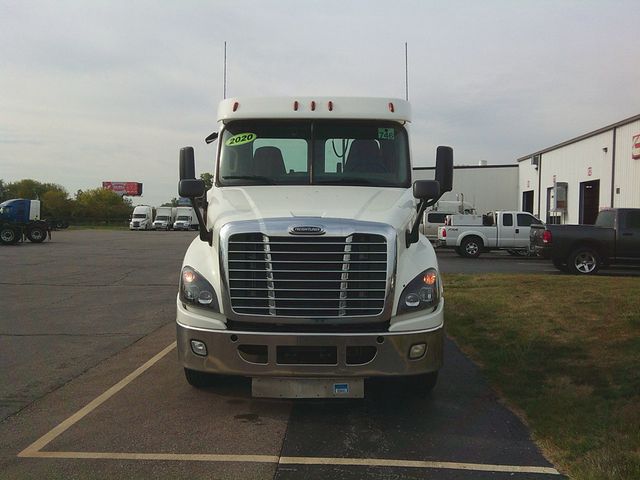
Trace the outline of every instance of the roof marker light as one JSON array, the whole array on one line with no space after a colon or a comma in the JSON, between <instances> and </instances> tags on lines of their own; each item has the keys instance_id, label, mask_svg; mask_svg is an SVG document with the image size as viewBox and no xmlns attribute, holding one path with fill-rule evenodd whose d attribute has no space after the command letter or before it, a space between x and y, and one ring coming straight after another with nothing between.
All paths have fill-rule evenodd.
<instances>
[{"instance_id":1,"label":"roof marker light","mask_svg":"<svg viewBox=\"0 0 640 480\"><path fill-rule=\"evenodd\" d=\"M238 102L234 102L233 107L233 112L236 112L239 106L239 103Z\"/></svg>"},{"instance_id":2,"label":"roof marker light","mask_svg":"<svg viewBox=\"0 0 640 480\"><path fill-rule=\"evenodd\" d=\"M315 101L311 101L311 110L314 111L315 111L316 106L316 102Z\"/></svg>"},{"instance_id":3,"label":"roof marker light","mask_svg":"<svg viewBox=\"0 0 640 480\"><path fill-rule=\"evenodd\" d=\"M331 111L333 110L333 103L334 102L330 101L328 103L328 110Z\"/></svg>"},{"instance_id":4,"label":"roof marker light","mask_svg":"<svg viewBox=\"0 0 640 480\"><path fill-rule=\"evenodd\" d=\"M389 102L388 106L391 113L394 113L394 104L391 102Z\"/></svg>"},{"instance_id":5,"label":"roof marker light","mask_svg":"<svg viewBox=\"0 0 640 480\"><path fill-rule=\"evenodd\" d=\"M293 105L294 111L298 111L299 104L298 101L294 101L294 104Z\"/></svg>"}]
</instances>

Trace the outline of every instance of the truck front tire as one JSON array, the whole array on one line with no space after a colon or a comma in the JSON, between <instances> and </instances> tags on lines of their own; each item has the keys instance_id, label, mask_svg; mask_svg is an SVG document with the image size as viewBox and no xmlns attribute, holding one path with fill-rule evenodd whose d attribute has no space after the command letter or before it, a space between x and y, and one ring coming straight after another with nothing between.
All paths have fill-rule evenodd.
<instances>
[{"instance_id":1,"label":"truck front tire","mask_svg":"<svg viewBox=\"0 0 640 480\"><path fill-rule=\"evenodd\" d=\"M407 395L422 397L428 395L433 390L436 385L438 377L438 371L434 371L434 372L406 377L401 380L403 384L403 389Z\"/></svg>"},{"instance_id":2,"label":"truck front tire","mask_svg":"<svg viewBox=\"0 0 640 480\"><path fill-rule=\"evenodd\" d=\"M575 250L569 257L567 264L568 269L572 274L587 275L595 274L599 269L601 265L601 260L598 254L593 248L587 247L582 247Z\"/></svg>"},{"instance_id":3,"label":"truck front tire","mask_svg":"<svg viewBox=\"0 0 640 480\"><path fill-rule=\"evenodd\" d=\"M478 237L472 236L463 239L460 247L463 255L468 258L475 258L479 257L482 250L484 246L482 240Z\"/></svg>"},{"instance_id":4,"label":"truck front tire","mask_svg":"<svg viewBox=\"0 0 640 480\"><path fill-rule=\"evenodd\" d=\"M188 383L192 386L196 388L205 388L211 386L213 382L213 375L203 372L186 368L184 368L185 376Z\"/></svg>"},{"instance_id":5,"label":"truck front tire","mask_svg":"<svg viewBox=\"0 0 640 480\"><path fill-rule=\"evenodd\" d=\"M38 226L36 226L31 228L27 231L26 235L29 240L34 243L42 243L46 239L47 233L45 229Z\"/></svg>"},{"instance_id":6,"label":"truck front tire","mask_svg":"<svg viewBox=\"0 0 640 480\"><path fill-rule=\"evenodd\" d=\"M12 245L18 243L19 239L19 234L18 230L11 226L5 225L0 228L0 243L7 245Z\"/></svg>"}]
</instances>

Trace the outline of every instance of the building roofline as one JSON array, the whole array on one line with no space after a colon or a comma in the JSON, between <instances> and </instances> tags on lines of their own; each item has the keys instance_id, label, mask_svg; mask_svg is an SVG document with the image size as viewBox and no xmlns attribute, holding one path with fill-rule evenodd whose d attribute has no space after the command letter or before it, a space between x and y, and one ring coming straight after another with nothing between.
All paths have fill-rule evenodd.
<instances>
[{"instance_id":1,"label":"building roofline","mask_svg":"<svg viewBox=\"0 0 640 480\"><path fill-rule=\"evenodd\" d=\"M519 162L531 159L534 155L541 155L557 149L580 141L592 137L635 121L640 120L640 114L639 114L623 120L599 129L582 135L550 147L535 152L519 158L515 161Z\"/></svg>"},{"instance_id":2,"label":"building roofline","mask_svg":"<svg viewBox=\"0 0 640 480\"><path fill-rule=\"evenodd\" d=\"M502 168L513 168L519 166L516 164L503 164L499 165L454 165L453 169L481 169ZM435 170L435 166L429 166L427 167L413 167L412 170Z\"/></svg>"}]
</instances>

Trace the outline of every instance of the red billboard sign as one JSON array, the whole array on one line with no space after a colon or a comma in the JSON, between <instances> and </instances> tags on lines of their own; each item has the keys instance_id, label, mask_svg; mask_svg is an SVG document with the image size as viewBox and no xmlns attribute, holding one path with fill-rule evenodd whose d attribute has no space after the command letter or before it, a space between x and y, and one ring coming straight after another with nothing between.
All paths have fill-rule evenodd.
<instances>
[{"instance_id":1,"label":"red billboard sign","mask_svg":"<svg viewBox=\"0 0 640 480\"><path fill-rule=\"evenodd\" d=\"M102 183L102 187L113 191L118 194L122 196L142 196L142 183L134 182L116 182L104 181Z\"/></svg>"},{"instance_id":2,"label":"red billboard sign","mask_svg":"<svg viewBox=\"0 0 640 480\"><path fill-rule=\"evenodd\" d=\"M640 159L640 134L638 134L633 136L632 143L632 158L635 159Z\"/></svg>"}]
</instances>

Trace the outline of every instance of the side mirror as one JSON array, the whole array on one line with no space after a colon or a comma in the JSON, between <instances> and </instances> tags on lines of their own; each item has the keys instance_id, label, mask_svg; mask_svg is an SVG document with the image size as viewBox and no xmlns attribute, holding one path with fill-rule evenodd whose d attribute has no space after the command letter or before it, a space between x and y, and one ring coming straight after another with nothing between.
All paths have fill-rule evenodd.
<instances>
[{"instance_id":1,"label":"side mirror","mask_svg":"<svg viewBox=\"0 0 640 480\"><path fill-rule=\"evenodd\" d=\"M195 168L194 151L193 147L185 147L180 150L179 161L179 168L180 180L178 186L178 192L181 197L189 198L194 209L199 225L200 239L212 245L213 235L211 231L206 229L206 223L200 210L200 203L204 202L206 209L206 199L202 198L206 191L205 182L201 179L195 179Z\"/></svg>"},{"instance_id":2,"label":"side mirror","mask_svg":"<svg viewBox=\"0 0 640 480\"><path fill-rule=\"evenodd\" d=\"M416 180L413 185L413 195L416 199L423 200L427 200L441 197L440 196L440 185L438 181L432 180Z\"/></svg>"},{"instance_id":3,"label":"side mirror","mask_svg":"<svg viewBox=\"0 0 640 480\"><path fill-rule=\"evenodd\" d=\"M180 180L186 180L195 179L195 168L194 151L193 147L184 147L180 149L179 164L179 170Z\"/></svg>"},{"instance_id":4,"label":"side mirror","mask_svg":"<svg viewBox=\"0 0 640 480\"><path fill-rule=\"evenodd\" d=\"M198 179L193 178L191 179L184 179L180 180L179 185L178 192L181 197L191 198L195 198L202 197L205 193L206 189L204 180Z\"/></svg>"},{"instance_id":5,"label":"side mirror","mask_svg":"<svg viewBox=\"0 0 640 480\"><path fill-rule=\"evenodd\" d=\"M446 146L437 146L436 161L435 180L439 183L440 189L439 195L441 195L452 190L453 186L453 148Z\"/></svg>"}]
</instances>

